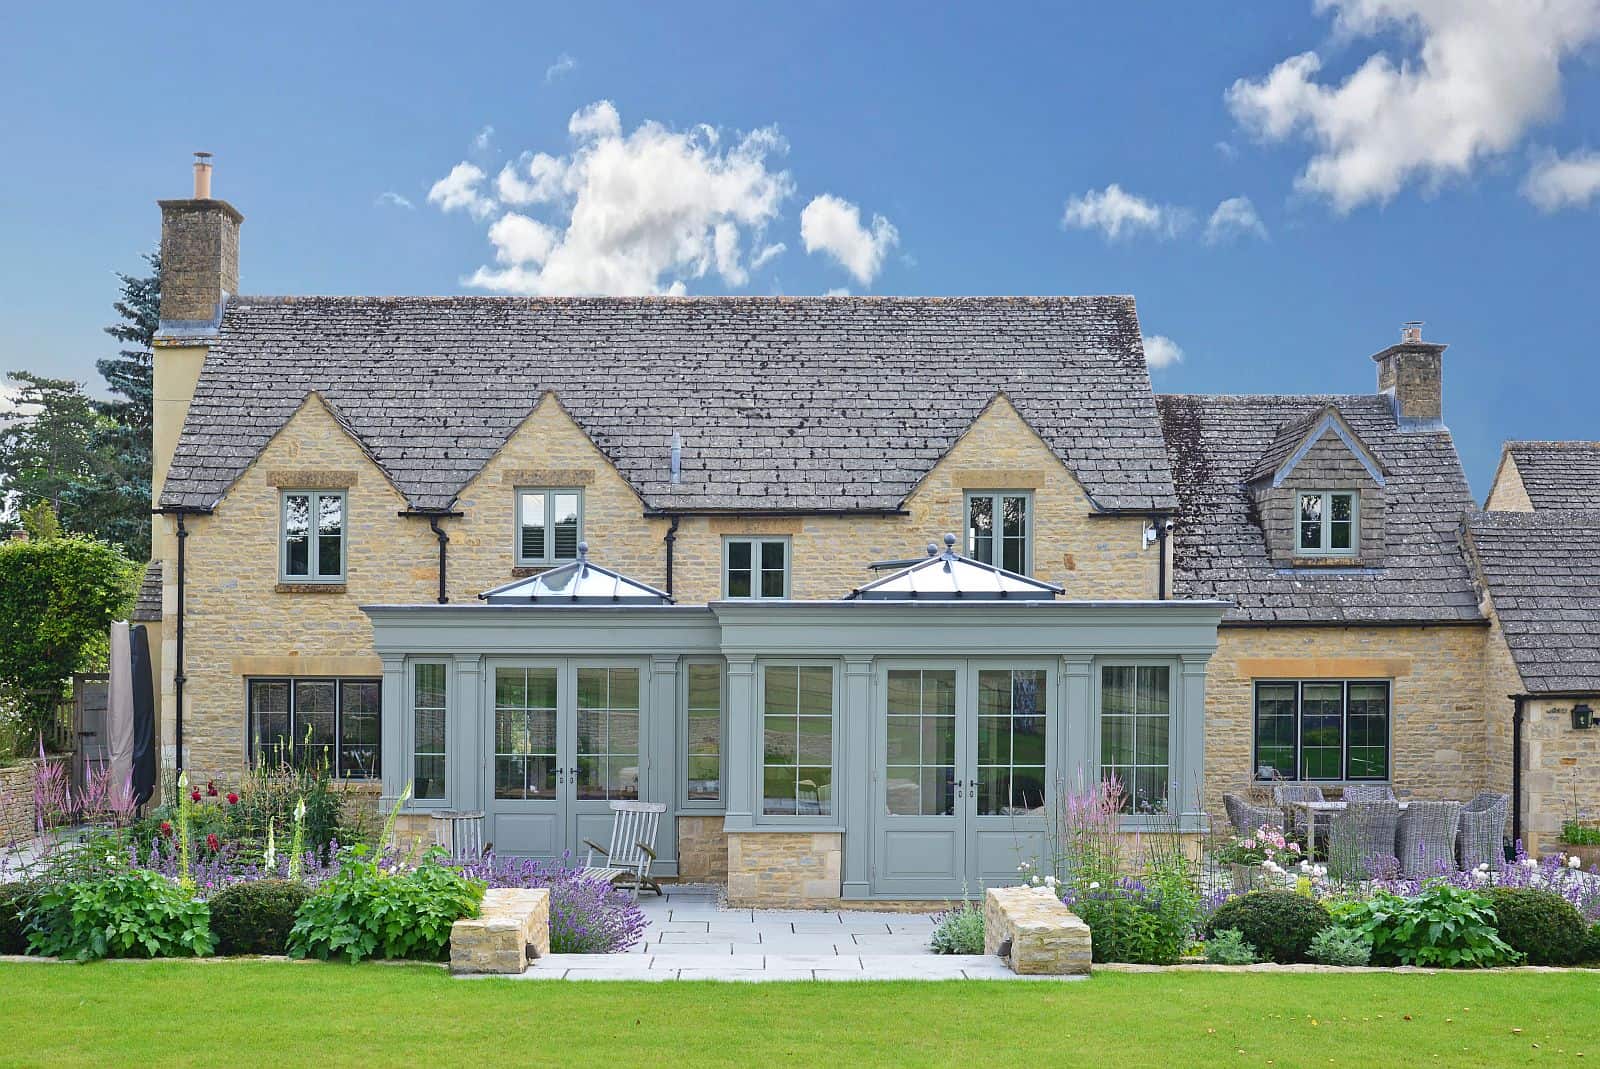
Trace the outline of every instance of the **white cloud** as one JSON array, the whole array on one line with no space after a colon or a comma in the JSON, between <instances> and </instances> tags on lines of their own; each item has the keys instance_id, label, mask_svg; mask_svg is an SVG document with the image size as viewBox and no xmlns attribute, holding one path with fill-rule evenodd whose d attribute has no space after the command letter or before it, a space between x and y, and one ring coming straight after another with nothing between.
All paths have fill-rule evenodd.
<instances>
[{"instance_id":1,"label":"white cloud","mask_svg":"<svg viewBox=\"0 0 1600 1069\"><path fill-rule=\"evenodd\" d=\"M1171 339L1162 335L1142 335L1142 342L1148 366L1152 369L1164 368L1183 360L1183 350Z\"/></svg>"},{"instance_id":2,"label":"white cloud","mask_svg":"<svg viewBox=\"0 0 1600 1069\"><path fill-rule=\"evenodd\" d=\"M563 52L546 70L544 80L548 84L576 69L578 65L577 59Z\"/></svg>"},{"instance_id":3,"label":"white cloud","mask_svg":"<svg viewBox=\"0 0 1600 1069\"><path fill-rule=\"evenodd\" d=\"M1237 158L1238 150L1233 144L1225 140L1219 140L1213 143L1215 151L1225 160L1230 162Z\"/></svg>"},{"instance_id":4,"label":"white cloud","mask_svg":"<svg viewBox=\"0 0 1600 1069\"><path fill-rule=\"evenodd\" d=\"M1561 63L1600 34L1600 0L1313 0L1317 12L1332 12L1341 35L1357 39L1394 31L1416 42L1416 57L1403 57L1399 64L1379 51L1337 85L1314 80L1323 63L1314 51L1286 58L1260 80L1239 79L1225 96L1236 119L1266 141L1282 141L1298 134L1316 147L1297 183L1299 188L1328 199L1340 213L1370 202L1386 202L1413 180L1434 187L1448 178L1468 176L1482 160L1512 150L1533 125L1553 118L1561 104Z\"/></svg>"},{"instance_id":5,"label":"white cloud","mask_svg":"<svg viewBox=\"0 0 1600 1069\"><path fill-rule=\"evenodd\" d=\"M1521 187L1524 196L1542 211L1553 212L1570 207L1587 207L1600 192L1600 153L1580 152L1566 157L1547 155L1537 160L1531 168Z\"/></svg>"},{"instance_id":6,"label":"white cloud","mask_svg":"<svg viewBox=\"0 0 1600 1069\"><path fill-rule=\"evenodd\" d=\"M574 112L567 126L574 145L566 156L527 152L503 169L487 192L482 170L461 162L430 191L429 200L447 211L463 209L480 219L499 214L487 231L496 263L478 268L465 283L492 291L528 294L630 294L685 293L691 281L714 274L729 286L745 285L751 270L777 255L764 233L794 189L789 173L769 164L787 150L774 128L762 128L729 140L705 125L680 133L648 120L626 135L614 104L601 101ZM747 250L759 250L746 263Z\"/></svg>"},{"instance_id":7,"label":"white cloud","mask_svg":"<svg viewBox=\"0 0 1600 1069\"><path fill-rule=\"evenodd\" d=\"M862 285L869 285L880 271L888 251L899 243L898 231L886 218L876 214L872 217L870 229L863 227L858 206L831 194L821 194L807 204L801 215L801 238L807 253L823 252L836 261Z\"/></svg>"},{"instance_id":8,"label":"white cloud","mask_svg":"<svg viewBox=\"0 0 1600 1069\"><path fill-rule=\"evenodd\" d=\"M751 270L757 270L787 251L787 245L782 242L777 242L761 248L752 259L750 264Z\"/></svg>"},{"instance_id":9,"label":"white cloud","mask_svg":"<svg viewBox=\"0 0 1600 1069\"><path fill-rule=\"evenodd\" d=\"M411 210L415 208L412 201L403 195L393 191L383 191L376 199L375 204L379 206L389 206Z\"/></svg>"},{"instance_id":10,"label":"white cloud","mask_svg":"<svg viewBox=\"0 0 1600 1069\"><path fill-rule=\"evenodd\" d=\"M495 132L493 125L484 125L473 139L472 146L475 151L482 152L487 151L491 146Z\"/></svg>"},{"instance_id":11,"label":"white cloud","mask_svg":"<svg viewBox=\"0 0 1600 1069\"><path fill-rule=\"evenodd\" d=\"M1166 238L1175 236L1189 225L1190 220L1187 211L1170 205L1158 204L1124 190L1115 182L1100 191L1092 190L1068 200L1062 219L1063 227L1101 231L1109 241L1142 232Z\"/></svg>"},{"instance_id":12,"label":"white cloud","mask_svg":"<svg viewBox=\"0 0 1600 1069\"><path fill-rule=\"evenodd\" d=\"M463 210L479 219L485 218L496 209L493 199L484 195L478 187L486 176L482 169L468 162L463 161L454 166L447 176L439 180L431 187L427 197L428 202L439 205L443 211Z\"/></svg>"},{"instance_id":13,"label":"white cloud","mask_svg":"<svg viewBox=\"0 0 1600 1069\"><path fill-rule=\"evenodd\" d=\"M1210 215L1205 228L1205 240L1212 245L1241 237L1255 237L1264 239L1268 236L1266 228L1248 197L1240 196L1222 200Z\"/></svg>"},{"instance_id":14,"label":"white cloud","mask_svg":"<svg viewBox=\"0 0 1600 1069\"><path fill-rule=\"evenodd\" d=\"M848 287L832 288L824 292L823 297L849 297L851 292Z\"/></svg>"}]
</instances>

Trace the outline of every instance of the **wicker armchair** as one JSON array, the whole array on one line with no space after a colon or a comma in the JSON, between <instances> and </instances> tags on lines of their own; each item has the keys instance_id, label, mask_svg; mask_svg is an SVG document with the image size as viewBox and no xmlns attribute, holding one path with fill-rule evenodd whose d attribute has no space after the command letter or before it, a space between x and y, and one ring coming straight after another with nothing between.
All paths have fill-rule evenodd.
<instances>
[{"instance_id":1,"label":"wicker armchair","mask_svg":"<svg viewBox=\"0 0 1600 1069\"><path fill-rule=\"evenodd\" d=\"M1509 795L1490 792L1481 792L1462 808L1457 837L1456 847L1461 869L1469 871L1485 863L1493 870L1502 870L1505 864L1504 835L1510 800Z\"/></svg>"},{"instance_id":2,"label":"wicker armchair","mask_svg":"<svg viewBox=\"0 0 1600 1069\"><path fill-rule=\"evenodd\" d=\"M1224 794L1223 799L1229 822L1238 836L1245 837L1252 835L1263 825L1282 829L1283 814L1281 809L1254 805L1240 794Z\"/></svg>"},{"instance_id":3,"label":"wicker armchair","mask_svg":"<svg viewBox=\"0 0 1600 1069\"><path fill-rule=\"evenodd\" d=\"M1393 863L1400 813L1398 803L1393 800L1352 800L1332 820L1329 833L1328 855L1330 867L1337 876L1368 876L1384 862Z\"/></svg>"},{"instance_id":4,"label":"wicker armchair","mask_svg":"<svg viewBox=\"0 0 1600 1069\"><path fill-rule=\"evenodd\" d=\"M1398 830L1398 854L1403 873L1410 878L1433 875L1439 871L1441 861L1452 867L1455 860L1456 838L1462 807L1460 802L1430 801L1412 801L1401 815Z\"/></svg>"},{"instance_id":5,"label":"wicker armchair","mask_svg":"<svg viewBox=\"0 0 1600 1069\"><path fill-rule=\"evenodd\" d=\"M1293 802L1324 802L1326 798L1321 788L1310 784L1289 784L1275 784L1272 789L1274 802L1281 807ZM1305 811L1295 810L1293 814L1293 828L1296 835L1304 841L1307 830Z\"/></svg>"},{"instance_id":6,"label":"wicker armchair","mask_svg":"<svg viewBox=\"0 0 1600 1069\"><path fill-rule=\"evenodd\" d=\"M1392 787L1386 784L1353 784L1342 788L1342 799L1347 802L1362 802L1385 801L1392 802L1396 800Z\"/></svg>"}]
</instances>

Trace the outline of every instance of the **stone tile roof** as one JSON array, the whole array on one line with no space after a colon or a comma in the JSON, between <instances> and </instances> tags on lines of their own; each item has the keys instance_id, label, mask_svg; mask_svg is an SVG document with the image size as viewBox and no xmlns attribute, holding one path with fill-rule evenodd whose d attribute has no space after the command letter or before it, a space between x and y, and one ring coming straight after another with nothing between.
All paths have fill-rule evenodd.
<instances>
[{"instance_id":1,"label":"stone tile roof","mask_svg":"<svg viewBox=\"0 0 1600 1069\"><path fill-rule=\"evenodd\" d=\"M1503 448L1513 459L1534 510L1591 510L1600 508L1600 442L1578 441L1510 441Z\"/></svg>"},{"instance_id":2,"label":"stone tile roof","mask_svg":"<svg viewBox=\"0 0 1600 1069\"><path fill-rule=\"evenodd\" d=\"M1128 297L968 298L311 298L233 298L199 381L161 499L165 507L210 508L311 390L322 394L416 508L443 509L549 390L652 508L713 510L895 510L998 392L1004 393L1104 510L1171 511L1177 503L1143 355L1134 301ZM683 435L681 482L668 479L672 432Z\"/></svg>"},{"instance_id":3,"label":"stone tile roof","mask_svg":"<svg viewBox=\"0 0 1600 1069\"><path fill-rule=\"evenodd\" d=\"M1388 399L1377 395L1257 396L1165 395L1157 397L1180 499L1179 522L1174 534L1174 595L1227 599L1235 603L1223 622L1320 622L1471 621L1480 619L1473 581L1459 544L1460 519L1473 501L1448 431L1400 431ZM1280 568L1272 562L1245 481L1285 426L1330 404L1385 465L1385 559L1376 567Z\"/></svg>"},{"instance_id":4,"label":"stone tile roof","mask_svg":"<svg viewBox=\"0 0 1600 1069\"><path fill-rule=\"evenodd\" d=\"M147 564L131 617L132 622L147 622L160 621L162 617L162 562L153 561Z\"/></svg>"},{"instance_id":5,"label":"stone tile roof","mask_svg":"<svg viewBox=\"0 0 1600 1069\"><path fill-rule=\"evenodd\" d=\"M1600 512L1539 513L1494 511L1470 513L1466 523L1468 542L1516 665L1529 692L1583 691L1600 693Z\"/></svg>"}]
</instances>

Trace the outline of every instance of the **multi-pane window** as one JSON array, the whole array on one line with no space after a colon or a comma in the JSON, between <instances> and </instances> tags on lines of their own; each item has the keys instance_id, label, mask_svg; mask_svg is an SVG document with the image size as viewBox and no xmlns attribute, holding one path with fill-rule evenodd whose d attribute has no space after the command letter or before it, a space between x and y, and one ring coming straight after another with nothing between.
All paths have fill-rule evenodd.
<instances>
[{"instance_id":1,"label":"multi-pane window","mask_svg":"<svg viewBox=\"0 0 1600 1069\"><path fill-rule=\"evenodd\" d=\"M724 544L725 568L724 595L729 599L758 598L782 599L788 597L788 569L789 541L784 538L728 538Z\"/></svg>"},{"instance_id":2,"label":"multi-pane window","mask_svg":"<svg viewBox=\"0 0 1600 1069\"><path fill-rule=\"evenodd\" d=\"M686 797L689 801L716 802L721 800L722 678L721 665L708 663L690 663L687 667L687 677L685 761Z\"/></svg>"},{"instance_id":3,"label":"multi-pane window","mask_svg":"<svg viewBox=\"0 0 1600 1069\"><path fill-rule=\"evenodd\" d=\"M576 797L580 799L613 800L635 800L639 797L640 731L640 671L630 667L578 668L577 675L577 764Z\"/></svg>"},{"instance_id":4,"label":"multi-pane window","mask_svg":"<svg viewBox=\"0 0 1600 1069\"><path fill-rule=\"evenodd\" d=\"M418 663L413 666L413 691L412 696L414 773L413 777L414 797L419 800L440 800L446 798L446 750L447 684L446 665L439 663Z\"/></svg>"},{"instance_id":5,"label":"multi-pane window","mask_svg":"<svg viewBox=\"0 0 1600 1069\"><path fill-rule=\"evenodd\" d=\"M1313 780L1385 780L1390 774L1390 685L1383 681L1316 681L1262 681L1255 684L1255 770L1258 778Z\"/></svg>"},{"instance_id":6,"label":"multi-pane window","mask_svg":"<svg viewBox=\"0 0 1600 1069\"><path fill-rule=\"evenodd\" d=\"M834 813L833 770L833 669L825 666L769 666L764 669L763 702L762 814L830 816Z\"/></svg>"},{"instance_id":7,"label":"multi-pane window","mask_svg":"<svg viewBox=\"0 0 1600 1069\"><path fill-rule=\"evenodd\" d=\"M986 492L966 494L967 528L967 554L973 559L1022 574L1028 574L1031 564L1031 533L1030 496L1024 493Z\"/></svg>"},{"instance_id":8,"label":"multi-pane window","mask_svg":"<svg viewBox=\"0 0 1600 1069\"><path fill-rule=\"evenodd\" d=\"M518 565L535 566L550 565L576 559L581 538L582 492L574 489L518 489L517 497L516 561Z\"/></svg>"},{"instance_id":9,"label":"multi-pane window","mask_svg":"<svg viewBox=\"0 0 1600 1069\"><path fill-rule=\"evenodd\" d=\"M982 669L978 675L977 768L977 814L982 815L1014 815L1042 811L1046 800L1046 755L1047 673L1042 670Z\"/></svg>"},{"instance_id":10,"label":"multi-pane window","mask_svg":"<svg viewBox=\"0 0 1600 1069\"><path fill-rule=\"evenodd\" d=\"M890 815L950 815L955 812L956 738L956 673L952 669L924 670L890 670L887 675L886 760L886 805Z\"/></svg>"},{"instance_id":11,"label":"multi-pane window","mask_svg":"<svg viewBox=\"0 0 1600 1069\"><path fill-rule=\"evenodd\" d=\"M344 491L290 491L282 494L280 578L290 582L339 582L345 578L345 524L346 496Z\"/></svg>"},{"instance_id":12,"label":"multi-pane window","mask_svg":"<svg viewBox=\"0 0 1600 1069\"><path fill-rule=\"evenodd\" d=\"M248 685L248 741L252 760L269 766L324 767L336 778L357 779L375 778L379 772L381 687L380 680L352 679L296 679L252 679Z\"/></svg>"},{"instance_id":13,"label":"multi-pane window","mask_svg":"<svg viewBox=\"0 0 1600 1069\"><path fill-rule=\"evenodd\" d=\"M1106 665L1101 669L1101 776L1115 777L1122 790L1122 805L1125 812L1144 814L1167 812L1170 800L1170 733L1171 725L1170 668L1162 665Z\"/></svg>"},{"instance_id":14,"label":"multi-pane window","mask_svg":"<svg viewBox=\"0 0 1600 1069\"><path fill-rule=\"evenodd\" d=\"M553 667L498 667L495 671L495 738L494 797L501 799L553 799L555 795L558 771L557 724L558 671Z\"/></svg>"},{"instance_id":15,"label":"multi-pane window","mask_svg":"<svg viewBox=\"0 0 1600 1069\"><path fill-rule=\"evenodd\" d=\"M1347 491L1302 491L1297 494L1297 552L1307 555L1355 555L1357 548L1357 519L1358 505L1356 493Z\"/></svg>"}]
</instances>

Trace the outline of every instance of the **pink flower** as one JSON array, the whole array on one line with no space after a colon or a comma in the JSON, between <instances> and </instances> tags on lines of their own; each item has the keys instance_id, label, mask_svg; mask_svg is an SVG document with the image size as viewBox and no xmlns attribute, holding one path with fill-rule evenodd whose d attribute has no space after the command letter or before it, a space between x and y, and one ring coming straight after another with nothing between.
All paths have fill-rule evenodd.
<instances>
[{"instance_id":1,"label":"pink flower","mask_svg":"<svg viewBox=\"0 0 1600 1069\"><path fill-rule=\"evenodd\" d=\"M221 844L218 836L214 833L208 833L206 837L206 842L209 849L214 853L220 851Z\"/></svg>"}]
</instances>

